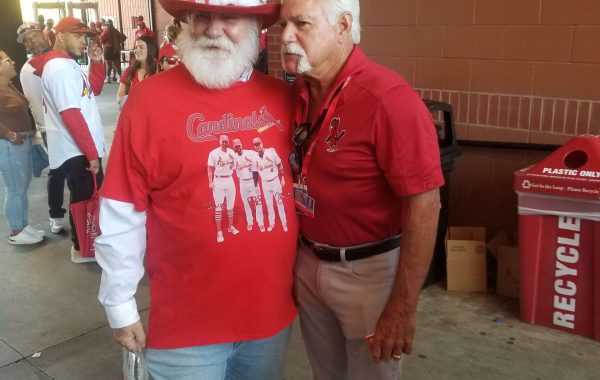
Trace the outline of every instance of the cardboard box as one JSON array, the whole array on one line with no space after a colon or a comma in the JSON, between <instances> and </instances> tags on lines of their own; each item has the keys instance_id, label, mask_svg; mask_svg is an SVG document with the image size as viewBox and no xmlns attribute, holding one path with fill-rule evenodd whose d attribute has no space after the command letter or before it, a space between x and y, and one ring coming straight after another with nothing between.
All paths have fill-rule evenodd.
<instances>
[{"instance_id":1,"label":"cardboard box","mask_svg":"<svg viewBox=\"0 0 600 380\"><path fill-rule=\"evenodd\" d=\"M487 292L485 227L449 227L446 236L447 291L462 291Z\"/></svg>"},{"instance_id":2,"label":"cardboard box","mask_svg":"<svg viewBox=\"0 0 600 380\"><path fill-rule=\"evenodd\" d=\"M497 258L498 262L497 273L497 293L508 297L519 298L520 266L519 248L515 246L511 246L497 245Z\"/></svg>"}]
</instances>

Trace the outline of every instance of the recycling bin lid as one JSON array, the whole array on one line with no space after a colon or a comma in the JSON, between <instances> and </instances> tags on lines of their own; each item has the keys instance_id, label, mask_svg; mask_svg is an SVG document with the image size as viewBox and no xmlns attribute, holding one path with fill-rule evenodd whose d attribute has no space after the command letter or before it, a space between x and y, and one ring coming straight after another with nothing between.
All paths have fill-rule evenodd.
<instances>
[{"instance_id":1,"label":"recycling bin lid","mask_svg":"<svg viewBox=\"0 0 600 380\"><path fill-rule=\"evenodd\" d=\"M572 139L543 160L536 164L515 172L514 190L518 193L531 193L600 201L600 136L580 136Z\"/></svg>"}]
</instances>

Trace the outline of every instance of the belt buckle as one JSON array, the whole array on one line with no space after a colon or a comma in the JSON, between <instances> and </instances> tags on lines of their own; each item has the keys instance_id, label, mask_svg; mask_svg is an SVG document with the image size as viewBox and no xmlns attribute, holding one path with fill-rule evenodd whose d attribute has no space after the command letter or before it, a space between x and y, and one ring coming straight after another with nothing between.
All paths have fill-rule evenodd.
<instances>
[{"instance_id":1,"label":"belt buckle","mask_svg":"<svg viewBox=\"0 0 600 380\"><path fill-rule=\"evenodd\" d=\"M314 245L313 250L327 261L337 262L341 260L340 258L339 249L334 248L327 245Z\"/></svg>"}]
</instances>

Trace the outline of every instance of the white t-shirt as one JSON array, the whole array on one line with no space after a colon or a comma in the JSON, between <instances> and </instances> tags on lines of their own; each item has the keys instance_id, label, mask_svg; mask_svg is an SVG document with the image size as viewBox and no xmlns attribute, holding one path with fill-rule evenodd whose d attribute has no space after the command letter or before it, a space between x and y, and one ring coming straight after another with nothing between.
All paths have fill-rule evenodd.
<instances>
[{"instance_id":1,"label":"white t-shirt","mask_svg":"<svg viewBox=\"0 0 600 380\"><path fill-rule=\"evenodd\" d=\"M237 177L241 179L249 179L253 178L253 172L257 170L257 160L258 156L256 152L251 150L242 150L242 155L235 154L235 166Z\"/></svg>"},{"instance_id":2,"label":"white t-shirt","mask_svg":"<svg viewBox=\"0 0 600 380\"><path fill-rule=\"evenodd\" d=\"M99 112L88 78L74 59L66 58L54 58L45 64L42 75L44 107L50 169L58 168L67 160L76 156L83 155L61 118L60 112L75 108L80 109L89 129L97 150L99 157L103 157L106 145Z\"/></svg>"},{"instance_id":3,"label":"white t-shirt","mask_svg":"<svg viewBox=\"0 0 600 380\"><path fill-rule=\"evenodd\" d=\"M257 168L262 180L265 181L269 181L273 179L278 176L278 165L281 164L281 159L273 148L268 148L264 150L262 159L257 152Z\"/></svg>"},{"instance_id":4,"label":"white t-shirt","mask_svg":"<svg viewBox=\"0 0 600 380\"><path fill-rule=\"evenodd\" d=\"M44 132L45 130L45 125L43 108L42 85L42 79L38 76L34 74L34 68L27 61L23 66L20 73L20 80L24 94L29 101L36 127L39 131Z\"/></svg>"},{"instance_id":5,"label":"white t-shirt","mask_svg":"<svg viewBox=\"0 0 600 380\"><path fill-rule=\"evenodd\" d=\"M227 148L225 152L219 147L210 152L209 155L207 165L213 167L214 167L214 176L228 176L232 175L234 167L234 156L238 155L231 149Z\"/></svg>"}]
</instances>

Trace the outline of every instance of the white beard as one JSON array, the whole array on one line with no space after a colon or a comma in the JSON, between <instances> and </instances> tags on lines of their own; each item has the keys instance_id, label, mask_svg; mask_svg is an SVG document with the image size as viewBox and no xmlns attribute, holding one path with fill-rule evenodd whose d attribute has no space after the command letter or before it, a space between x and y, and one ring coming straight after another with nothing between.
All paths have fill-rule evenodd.
<instances>
[{"instance_id":1,"label":"white beard","mask_svg":"<svg viewBox=\"0 0 600 380\"><path fill-rule=\"evenodd\" d=\"M253 22L247 36L237 45L225 36L214 39L209 38L204 35L194 38L191 33L190 25L185 24L177 40L177 44L183 63L198 83L208 88L215 89L222 89L227 88L240 79L245 70L251 68L257 60L259 49L259 32L257 23ZM210 49L216 46L220 49Z\"/></svg>"},{"instance_id":2,"label":"white beard","mask_svg":"<svg viewBox=\"0 0 600 380\"><path fill-rule=\"evenodd\" d=\"M292 42L281 46L282 53L293 54L299 56L298 64L296 70L298 71L294 74L302 75L312 70L312 67L308 61L307 55L303 48L297 42Z\"/></svg>"}]
</instances>

